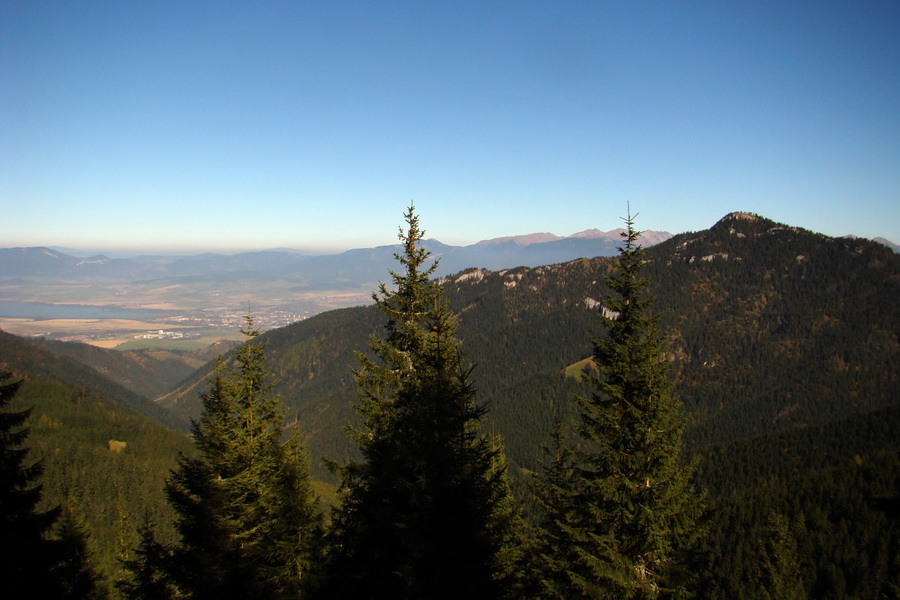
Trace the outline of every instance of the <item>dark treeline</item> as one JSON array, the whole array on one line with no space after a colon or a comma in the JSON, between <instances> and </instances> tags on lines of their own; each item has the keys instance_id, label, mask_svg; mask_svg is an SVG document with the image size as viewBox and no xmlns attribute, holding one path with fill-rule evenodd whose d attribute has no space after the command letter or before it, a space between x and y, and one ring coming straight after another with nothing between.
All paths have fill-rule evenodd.
<instances>
[{"instance_id":1,"label":"dark treeline","mask_svg":"<svg viewBox=\"0 0 900 600\"><path fill-rule=\"evenodd\" d=\"M703 541L704 572L709 598L762 598L758 584L773 517L783 521L784 535L790 540L790 573L782 574L801 582L802 598L888 598L897 597L900 568L900 454L897 447L897 435L900 430L900 406L895 405L821 425L807 427L705 449L699 475L714 500L707 518L708 532Z\"/></svg>"}]
</instances>

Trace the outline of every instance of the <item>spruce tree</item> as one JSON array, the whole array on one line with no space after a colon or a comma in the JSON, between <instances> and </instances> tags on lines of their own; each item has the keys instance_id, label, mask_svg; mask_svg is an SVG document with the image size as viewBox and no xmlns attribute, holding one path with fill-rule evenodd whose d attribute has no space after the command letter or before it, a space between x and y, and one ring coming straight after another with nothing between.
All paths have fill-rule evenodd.
<instances>
[{"instance_id":1,"label":"spruce tree","mask_svg":"<svg viewBox=\"0 0 900 600\"><path fill-rule=\"evenodd\" d=\"M179 515L175 526L181 540L170 549L164 548L145 534L142 539L141 559L132 565L133 579L131 591L138 580L146 582L159 595L173 587L179 598L295 598L305 585L318 548L321 521L311 489L306 456L295 431L287 442L283 442L285 415L267 380L264 346L255 341L259 333L248 316L245 343L236 350L234 368L219 361L208 392L202 396L203 412L191 429L199 458L182 456L166 487L167 497ZM162 574L155 575L153 565L161 565Z\"/></svg>"},{"instance_id":2,"label":"spruce tree","mask_svg":"<svg viewBox=\"0 0 900 600\"><path fill-rule=\"evenodd\" d=\"M65 506L56 529L56 537L59 541L62 559L55 567L53 573L60 581L63 589L61 599L103 600L109 597L93 563L89 547L90 533L83 519L75 509L70 506Z\"/></svg>"},{"instance_id":3,"label":"spruce tree","mask_svg":"<svg viewBox=\"0 0 900 600\"><path fill-rule=\"evenodd\" d=\"M153 525L148 518L138 531L140 539L139 545L134 551L135 557L123 561L123 567L130 576L116 582L116 587L125 600L170 600L174 598L176 593L173 584L169 580L167 574L168 563L171 559L171 553L164 545L157 541Z\"/></svg>"},{"instance_id":4,"label":"spruce tree","mask_svg":"<svg viewBox=\"0 0 900 600\"><path fill-rule=\"evenodd\" d=\"M31 410L12 412L6 410L18 391L22 381L9 381L12 377L11 372L0 373L0 577L3 593L12 598L39 597L64 597L65 590L56 573L64 557L64 551L59 542L48 537L60 513L59 507L46 511L39 511L37 507L41 499L42 487L37 482L42 472L42 465L38 462L27 464L29 449L22 446L30 433L27 424Z\"/></svg>"},{"instance_id":5,"label":"spruce tree","mask_svg":"<svg viewBox=\"0 0 900 600\"><path fill-rule=\"evenodd\" d=\"M801 575L797 553L797 544L787 519L781 512L773 511L768 516L763 538L760 542L762 558L757 580L760 589L756 590L761 600L800 600L807 597Z\"/></svg>"},{"instance_id":6,"label":"spruce tree","mask_svg":"<svg viewBox=\"0 0 900 600\"><path fill-rule=\"evenodd\" d=\"M360 354L360 367L355 373L359 388L361 426L350 431L363 457L342 467L341 504L333 513L333 529L325 597L352 597L406 599L433 598L499 598L508 588L511 571L506 562L514 519L501 448L478 430L486 409L477 403L470 379L471 367L464 367L456 323L437 284L429 279L437 263L427 264L430 254L421 244L423 233L412 205L405 216L407 228L399 230L403 251L394 255L404 268L400 273L391 272L394 290L382 284L374 298L387 320L385 337L369 340L374 359Z\"/></svg>"},{"instance_id":7,"label":"spruce tree","mask_svg":"<svg viewBox=\"0 0 900 600\"><path fill-rule=\"evenodd\" d=\"M585 373L593 391L589 396L577 398L581 410L578 428L580 443L569 456L563 455L545 471L545 505L548 509L544 520L545 596L551 598L658 598L681 594L679 558L696 536L695 520L701 504L689 481L693 469L682 458L683 419L679 401L673 396L660 332L650 310L652 299L645 294L647 281L641 275L644 259L632 218L628 216L615 272L606 279L611 292L601 318L607 334L594 339L592 360L597 371Z\"/></svg>"},{"instance_id":8,"label":"spruce tree","mask_svg":"<svg viewBox=\"0 0 900 600\"><path fill-rule=\"evenodd\" d=\"M566 590L573 574L569 571L571 558L565 548L566 541L577 538L577 532L573 530L574 486L572 478L574 473L573 452L565 441L562 421L557 417L551 439L552 445L544 448L545 461L540 472L540 479L534 487L535 496L542 514L542 521L529 550L529 562L528 569L536 597L567 598Z\"/></svg>"}]
</instances>

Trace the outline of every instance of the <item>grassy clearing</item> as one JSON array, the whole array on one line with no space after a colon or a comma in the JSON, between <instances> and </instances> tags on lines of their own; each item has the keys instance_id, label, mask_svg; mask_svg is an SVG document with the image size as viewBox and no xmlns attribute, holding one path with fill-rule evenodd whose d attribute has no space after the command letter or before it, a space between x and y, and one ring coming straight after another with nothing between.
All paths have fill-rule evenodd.
<instances>
[{"instance_id":1,"label":"grassy clearing","mask_svg":"<svg viewBox=\"0 0 900 600\"><path fill-rule=\"evenodd\" d=\"M129 337L121 337L99 340L92 340L86 341L87 344L101 348L108 349L112 349L133 339L130 335Z\"/></svg>"},{"instance_id":2,"label":"grassy clearing","mask_svg":"<svg viewBox=\"0 0 900 600\"><path fill-rule=\"evenodd\" d=\"M245 338L237 329L231 328L214 331L197 337L177 339L130 339L116 346L115 350L159 350L192 351L203 350L221 340L240 341Z\"/></svg>"},{"instance_id":3,"label":"grassy clearing","mask_svg":"<svg viewBox=\"0 0 900 600\"><path fill-rule=\"evenodd\" d=\"M593 370L593 363L592 358L586 358L565 368L565 376L571 378L581 381L584 377L583 370L588 369Z\"/></svg>"}]
</instances>

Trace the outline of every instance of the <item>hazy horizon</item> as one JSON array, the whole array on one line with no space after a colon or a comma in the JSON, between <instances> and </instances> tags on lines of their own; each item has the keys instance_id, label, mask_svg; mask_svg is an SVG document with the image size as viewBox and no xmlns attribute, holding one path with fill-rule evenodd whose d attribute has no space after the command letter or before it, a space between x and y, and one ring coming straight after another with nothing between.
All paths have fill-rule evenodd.
<instances>
[{"instance_id":1,"label":"hazy horizon","mask_svg":"<svg viewBox=\"0 0 900 600\"><path fill-rule=\"evenodd\" d=\"M99 254L103 254L111 258L144 256L168 256L191 255L204 253L223 254L231 254L251 252L283 251L304 254L331 254L345 252L351 250L390 245L399 243L396 238L390 242L375 246L353 245L345 247L323 247L317 248L291 247L250 247L238 248L216 247L201 247L197 248L187 247L116 247L104 248L88 246L71 247L54 244L39 244L26 247L44 247L80 257L86 257ZM502 238L515 237L520 237L536 234L548 233L563 238L569 238L588 230L597 228L588 228L582 230L563 235L552 232L534 232L507 234L466 244L454 244L426 234L426 240L434 240L450 246L467 246ZM614 228L603 232L608 234L620 228Z\"/></svg>"},{"instance_id":2,"label":"hazy horizon","mask_svg":"<svg viewBox=\"0 0 900 600\"><path fill-rule=\"evenodd\" d=\"M373 246L353 245L345 247L322 248L286 247L248 247L238 248L216 247L139 247L135 248L123 247L112 247L106 248L85 246L79 247L62 246L53 244L39 244L31 246L3 246L7 248L14 247L44 247L77 257L88 257L102 254L110 258L132 258L142 256L192 256L202 254L214 254L229 255L258 252L290 252L299 254L318 255L338 254L348 251L397 244L395 240L388 243ZM495 238L480 240L471 244L455 244L428 236L427 240L435 240L448 246L469 246L496 239L525 236L534 234L549 233L562 238L570 238L586 230L582 230L565 235L561 235L554 232L533 232L502 235ZM881 236L875 236L869 239L879 238L886 241L890 244L897 245L897 241ZM853 233L847 233L842 235L829 237L867 236L857 236ZM802 224L786 223L786 225L804 228ZM686 232L659 231L674 235ZM716 223L712 223L707 227L692 231L697 231L711 227ZM616 229L605 230L608 234Z\"/></svg>"}]
</instances>

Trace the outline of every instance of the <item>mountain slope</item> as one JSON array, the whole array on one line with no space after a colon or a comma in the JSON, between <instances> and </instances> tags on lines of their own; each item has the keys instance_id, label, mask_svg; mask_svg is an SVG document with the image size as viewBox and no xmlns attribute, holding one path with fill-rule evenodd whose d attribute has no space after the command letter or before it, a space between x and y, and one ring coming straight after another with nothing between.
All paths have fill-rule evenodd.
<instances>
[{"instance_id":1,"label":"mountain slope","mask_svg":"<svg viewBox=\"0 0 900 600\"><path fill-rule=\"evenodd\" d=\"M38 346L0 331L0 366L12 372L15 379L25 379L9 410L31 410L29 435L23 446L30 449L28 461L41 461L43 468L41 509L64 504L82 520L90 534L89 547L103 575L109 579L121 570L120 562L138 543L137 529L147 517L157 524L161 538L172 539L174 514L165 499L163 483L176 461L179 452L192 453L193 447L186 433L167 428L123 405L127 404L146 409L146 400L137 398L130 392L107 382L83 365L67 358L56 356ZM149 406L156 413L162 412L158 406Z\"/></svg>"},{"instance_id":2,"label":"mountain slope","mask_svg":"<svg viewBox=\"0 0 900 600\"><path fill-rule=\"evenodd\" d=\"M155 398L168 392L192 374L206 362L190 356L166 351L120 351L101 348L87 344L49 340L32 340L36 344L58 356L65 356L79 362L137 394L150 399Z\"/></svg>"},{"instance_id":3,"label":"mountain slope","mask_svg":"<svg viewBox=\"0 0 900 600\"><path fill-rule=\"evenodd\" d=\"M900 358L900 313L896 301L900 288L900 261L890 250L872 241L831 238L743 213L733 213L707 231L673 238L648 254L656 259L648 270L666 326L675 331L681 382L679 392L698 424L691 436L705 442L739 438L804 423L820 422L895 402L900 385L895 366Z\"/></svg>"},{"instance_id":4,"label":"mountain slope","mask_svg":"<svg viewBox=\"0 0 900 600\"><path fill-rule=\"evenodd\" d=\"M694 446L720 443L833 419L897 402L900 383L894 364L900 364L900 314L896 301L900 287L900 259L884 246L865 240L836 239L736 212L705 231L677 236L649 249L647 270L661 326L669 332L676 389L690 416L688 442ZM585 393L581 384L563 374L566 368L590 355L590 338L601 331L597 312L606 291L603 279L612 267L611 259L595 258L548 266L497 271L469 270L441 280L452 309L460 315L460 333L468 359L477 365L473 378L481 400L490 406L490 427L503 435L513 463L533 469L555 414L570 410L572 393ZM354 415L349 407L356 394L349 368L356 365L353 350L365 350L367 337L381 329L379 317L371 306L332 312L265 334L277 388L309 433L311 455L340 459L349 452L341 428ZM167 399L187 415L196 410L196 390Z\"/></svg>"},{"instance_id":5,"label":"mountain slope","mask_svg":"<svg viewBox=\"0 0 900 600\"><path fill-rule=\"evenodd\" d=\"M900 487L897 483L900 461L897 433L900 429L900 405L894 405L815 426L802 427L719 446L708 447L703 453L698 480L709 490L711 505L706 524L708 530L702 542L700 576L704 583L705 597L714 600L753 600L762 596L758 586L761 566L771 560L764 542L772 537L772 518L781 518L784 557L793 560L797 570L791 576L801 580L809 598L894 598L900 582Z\"/></svg>"},{"instance_id":6,"label":"mountain slope","mask_svg":"<svg viewBox=\"0 0 900 600\"><path fill-rule=\"evenodd\" d=\"M175 428L184 428L185 424L166 410L145 397L104 376L88 366L67 356L58 355L34 343L0 330L0 363L15 372L42 379L59 382L74 389L89 390L102 396L105 400L140 415L148 417L161 424ZM89 348L87 352L94 352Z\"/></svg>"},{"instance_id":7,"label":"mountain slope","mask_svg":"<svg viewBox=\"0 0 900 600\"><path fill-rule=\"evenodd\" d=\"M884 238L880 237L876 237L872 240L882 244L890 248L895 252L900 251L900 245L894 243Z\"/></svg>"}]
</instances>

